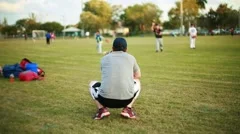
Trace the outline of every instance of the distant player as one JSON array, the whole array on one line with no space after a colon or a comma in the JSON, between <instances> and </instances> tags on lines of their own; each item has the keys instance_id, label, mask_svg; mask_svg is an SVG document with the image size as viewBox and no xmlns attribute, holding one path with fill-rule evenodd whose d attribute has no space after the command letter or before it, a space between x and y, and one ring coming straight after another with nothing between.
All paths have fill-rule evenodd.
<instances>
[{"instance_id":1,"label":"distant player","mask_svg":"<svg viewBox=\"0 0 240 134\"><path fill-rule=\"evenodd\" d=\"M232 38L234 35L234 28L231 28L230 31Z\"/></svg>"},{"instance_id":2,"label":"distant player","mask_svg":"<svg viewBox=\"0 0 240 134\"><path fill-rule=\"evenodd\" d=\"M159 24L155 24L153 21L151 29L154 33L156 38L156 52L159 52L159 49L162 53L163 49L163 44L162 33L162 29Z\"/></svg>"},{"instance_id":3,"label":"distant player","mask_svg":"<svg viewBox=\"0 0 240 134\"><path fill-rule=\"evenodd\" d=\"M102 36L101 35L99 31L97 31L96 34L97 50L100 55L102 52L102 44L104 37Z\"/></svg>"},{"instance_id":4,"label":"distant player","mask_svg":"<svg viewBox=\"0 0 240 134\"><path fill-rule=\"evenodd\" d=\"M86 37L89 38L90 34L91 33L87 31L85 34Z\"/></svg>"},{"instance_id":5,"label":"distant player","mask_svg":"<svg viewBox=\"0 0 240 134\"><path fill-rule=\"evenodd\" d=\"M35 44L36 39L36 35L37 36L35 32L32 32L32 39Z\"/></svg>"},{"instance_id":6,"label":"distant player","mask_svg":"<svg viewBox=\"0 0 240 134\"><path fill-rule=\"evenodd\" d=\"M74 35L74 39L78 39L78 32L75 32Z\"/></svg>"},{"instance_id":7,"label":"distant player","mask_svg":"<svg viewBox=\"0 0 240 134\"><path fill-rule=\"evenodd\" d=\"M46 37L46 43L49 44L50 44L51 34L49 32L45 35Z\"/></svg>"},{"instance_id":8,"label":"distant player","mask_svg":"<svg viewBox=\"0 0 240 134\"><path fill-rule=\"evenodd\" d=\"M56 37L54 33L52 33L54 32L50 33L51 37L51 40L53 43Z\"/></svg>"},{"instance_id":9,"label":"distant player","mask_svg":"<svg viewBox=\"0 0 240 134\"><path fill-rule=\"evenodd\" d=\"M191 28L190 26L189 31L190 43L190 47L191 49L195 49L196 48L195 45L197 35L197 31L194 25L195 24L191 24Z\"/></svg>"},{"instance_id":10,"label":"distant player","mask_svg":"<svg viewBox=\"0 0 240 134\"><path fill-rule=\"evenodd\" d=\"M25 41L27 41L28 37L26 32L24 35Z\"/></svg>"}]
</instances>

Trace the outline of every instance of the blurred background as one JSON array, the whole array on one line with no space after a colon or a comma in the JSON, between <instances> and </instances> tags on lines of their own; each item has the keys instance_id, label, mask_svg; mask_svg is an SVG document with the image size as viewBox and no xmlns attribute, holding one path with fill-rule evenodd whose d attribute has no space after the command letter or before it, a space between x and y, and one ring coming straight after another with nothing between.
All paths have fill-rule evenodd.
<instances>
[{"instance_id":1,"label":"blurred background","mask_svg":"<svg viewBox=\"0 0 240 134\"><path fill-rule=\"evenodd\" d=\"M194 23L198 30L198 35L224 35L228 34L232 31L236 34L240 34L240 0L167 0L135 0L131 1L123 0L119 1L109 0L71 0L71 2L63 0L0 0L0 39L13 38L23 38L26 36L31 38L33 35L33 30L37 30L55 33L56 37L61 37L63 36L67 38L86 37L87 32L91 38L98 29L104 36L147 36L152 34L151 29L152 22L158 23L162 25L165 35L174 36L186 35L190 24ZM37 37L42 38L42 35L37 35Z\"/></svg>"}]
</instances>

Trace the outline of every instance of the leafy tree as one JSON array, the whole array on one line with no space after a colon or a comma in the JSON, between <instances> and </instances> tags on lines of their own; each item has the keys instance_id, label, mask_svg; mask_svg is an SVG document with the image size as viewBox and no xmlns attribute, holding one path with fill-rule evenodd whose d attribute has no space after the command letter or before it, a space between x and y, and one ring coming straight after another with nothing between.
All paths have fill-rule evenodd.
<instances>
[{"instance_id":1,"label":"leafy tree","mask_svg":"<svg viewBox=\"0 0 240 134\"><path fill-rule=\"evenodd\" d=\"M37 15L36 17L35 13L30 13L29 15L29 19L34 21L37 22Z\"/></svg>"},{"instance_id":2,"label":"leafy tree","mask_svg":"<svg viewBox=\"0 0 240 134\"><path fill-rule=\"evenodd\" d=\"M3 27L2 26L1 33L3 34L12 35L16 35L17 33L17 27L14 25L8 25Z\"/></svg>"},{"instance_id":3,"label":"leafy tree","mask_svg":"<svg viewBox=\"0 0 240 134\"><path fill-rule=\"evenodd\" d=\"M90 32L98 30L102 28L99 24L101 23L101 21L100 17L99 17L95 15L90 12L86 11L88 12L85 12L81 14L82 26L83 28L84 26L85 30L92 31Z\"/></svg>"},{"instance_id":4,"label":"leafy tree","mask_svg":"<svg viewBox=\"0 0 240 134\"><path fill-rule=\"evenodd\" d=\"M179 28L179 26L178 28L176 24L175 26L172 22L171 24L170 21L167 21L163 23L164 30L165 29L172 29ZM176 20L175 22L177 22Z\"/></svg>"},{"instance_id":5,"label":"leafy tree","mask_svg":"<svg viewBox=\"0 0 240 134\"><path fill-rule=\"evenodd\" d=\"M171 29L175 29L180 27L180 8L171 8L169 12L168 11L169 22L168 27ZM176 3L177 7L181 6L180 5L180 3Z\"/></svg>"},{"instance_id":6,"label":"leafy tree","mask_svg":"<svg viewBox=\"0 0 240 134\"><path fill-rule=\"evenodd\" d=\"M209 26L207 15L208 14L204 14L200 15L197 19L197 23L198 27L204 28L208 28Z\"/></svg>"},{"instance_id":7,"label":"leafy tree","mask_svg":"<svg viewBox=\"0 0 240 134\"><path fill-rule=\"evenodd\" d=\"M36 22L36 17L34 13L31 13L29 16L29 18L25 18L17 20L15 24L18 30L22 31L20 32L24 32L24 30L27 34L31 34L32 32L32 30L38 30L40 27L40 23Z\"/></svg>"},{"instance_id":8,"label":"leafy tree","mask_svg":"<svg viewBox=\"0 0 240 134\"><path fill-rule=\"evenodd\" d=\"M212 29L221 28L225 28L223 29L234 27L238 25L238 18L239 14L237 10L233 9L226 4L220 4L216 10L210 9L208 13L206 15L204 19L208 22L207 24L207 28Z\"/></svg>"},{"instance_id":9,"label":"leafy tree","mask_svg":"<svg viewBox=\"0 0 240 134\"><path fill-rule=\"evenodd\" d=\"M183 12L185 25L187 24L185 23L190 23L195 21L196 18L199 14L199 6L197 4L196 0L184 0L183 3ZM196 2L193 2L194 1Z\"/></svg>"},{"instance_id":10,"label":"leafy tree","mask_svg":"<svg viewBox=\"0 0 240 134\"><path fill-rule=\"evenodd\" d=\"M2 24L3 26L7 26L8 25L7 18L5 16Z\"/></svg>"},{"instance_id":11,"label":"leafy tree","mask_svg":"<svg viewBox=\"0 0 240 134\"><path fill-rule=\"evenodd\" d=\"M41 24L40 28L41 30L45 30L49 32L54 32L58 33L62 31L63 29L63 27L60 23L56 22L47 22L43 24Z\"/></svg>"},{"instance_id":12,"label":"leafy tree","mask_svg":"<svg viewBox=\"0 0 240 134\"><path fill-rule=\"evenodd\" d=\"M27 25L29 26L28 27L27 31L28 33L32 33L33 30L39 30L41 25L40 23L31 23Z\"/></svg>"},{"instance_id":13,"label":"leafy tree","mask_svg":"<svg viewBox=\"0 0 240 134\"><path fill-rule=\"evenodd\" d=\"M15 25L18 27L25 27L26 23L28 20L29 19L24 18L26 19L20 19L16 21Z\"/></svg>"},{"instance_id":14,"label":"leafy tree","mask_svg":"<svg viewBox=\"0 0 240 134\"><path fill-rule=\"evenodd\" d=\"M0 23L0 33L2 30L3 26L1 22Z\"/></svg>"},{"instance_id":15,"label":"leafy tree","mask_svg":"<svg viewBox=\"0 0 240 134\"><path fill-rule=\"evenodd\" d=\"M198 17L199 13L200 6L196 3L199 1L195 0L183 0L183 25L184 23L185 27L189 27L190 23L194 23L195 22L197 17ZM172 27L173 25L173 28L179 28L180 26L180 2L176 2L176 7L172 8L168 13L169 19L169 24L170 22Z\"/></svg>"},{"instance_id":16,"label":"leafy tree","mask_svg":"<svg viewBox=\"0 0 240 134\"><path fill-rule=\"evenodd\" d=\"M228 14L226 24L228 25L225 25L225 28L228 28L233 27L233 28L238 26L239 22L238 24L239 20L239 16L240 12L239 12L236 10L231 10Z\"/></svg>"},{"instance_id":17,"label":"leafy tree","mask_svg":"<svg viewBox=\"0 0 240 134\"><path fill-rule=\"evenodd\" d=\"M95 31L99 29L107 28L111 22L111 18L112 12L111 6L105 1L95 0L91 0L87 2L86 1L83 13L80 16L82 25L86 30L93 31L93 30Z\"/></svg>"},{"instance_id":18,"label":"leafy tree","mask_svg":"<svg viewBox=\"0 0 240 134\"><path fill-rule=\"evenodd\" d=\"M217 16L218 25L222 28L231 27L231 25L236 26L238 23L238 12L237 10L233 10L232 7L228 7L228 5L226 4L220 4L216 10Z\"/></svg>"},{"instance_id":19,"label":"leafy tree","mask_svg":"<svg viewBox=\"0 0 240 134\"><path fill-rule=\"evenodd\" d=\"M217 27L218 25L218 15L216 11L215 11L211 8L207 14L208 27L209 29L213 29Z\"/></svg>"},{"instance_id":20,"label":"leafy tree","mask_svg":"<svg viewBox=\"0 0 240 134\"><path fill-rule=\"evenodd\" d=\"M29 16L29 17L25 22L26 33L30 34L30 32L31 34L33 30L37 30L40 29L40 23L37 22L37 17L34 13L30 13Z\"/></svg>"},{"instance_id":21,"label":"leafy tree","mask_svg":"<svg viewBox=\"0 0 240 134\"><path fill-rule=\"evenodd\" d=\"M31 19L28 19L26 22L26 32L27 34L31 34L33 30L37 30L40 29L40 23L37 22Z\"/></svg>"},{"instance_id":22,"label":"leafy tree","mask_svg":"<svg viewBox=\"0 0 240 134\"><path fill-rule=\"evenodd\" d=\"M152 3L146 3L139 5L140 4L136 4L132 6L130 6L125 10L124 21L125 25L129 27L131 32L140 32L149 31L152 23L152 21L156 21L160 23L160 21L159 19L162 13L158 6Z\"/></svg>"},{"instance_id":23,"label":"leafy tree","mask_svg":"<svg viewBox=\"0 0 240 134\"><path fill-rule=\"evenodd\" d=\"M123 24L123 17L125 13L125 11L123 10L125 10L122 5L113 5L112 8L112 18L111 16L112 22L111 24L114 30L116 27L121 27Z\"/></svg>"},{"instance_id":24,"label":"leafy tree","mask_svg":"<svg viewBox=\"0 0 240 134\"><path fill-rule=\"evenodd\" d=\"M24 18L26 19L21 19L17 20L15 24L18 30L21 30L19 31L24 32L25 31L27 27L27 23L28 19Z\"/></svg>"},{"instance_id":25,"label":"leafy tree","mask_svg":"<svg viewBox=\"0 0 240 134\"><path fill-rule=\"evenodd\" d=\"M82 22L78 22L77 24L77 28L81 29L83 27Z\"/></svg>"},{"instance_id":26,"label":"leafy tree","mask_svg":"<svg viewBox=\"0 0 240 134\"><path fill-rule=\"evenodd\" d=\"M198 6L199 6L200 9L205 9L207 7L205 5L207 4L207 0L198 0L196 1Z\"/></svg>"}]
</instances>

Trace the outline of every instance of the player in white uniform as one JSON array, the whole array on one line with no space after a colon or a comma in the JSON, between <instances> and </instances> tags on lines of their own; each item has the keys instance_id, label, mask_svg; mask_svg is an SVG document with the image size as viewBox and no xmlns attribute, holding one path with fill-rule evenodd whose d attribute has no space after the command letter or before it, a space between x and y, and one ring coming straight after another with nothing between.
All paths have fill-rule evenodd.
<instances>
[{"instance_id":1,"label":"player in white uniform","mask_svg":"<svg viewBox=\"0 0 240 134\"><path fill-rule=\"evenodd\" d=\"M36 35L37 37L36 33L33 32L32 35L32 39L35 44L36 39Z\"/></svg>"},{"instance_id":2,"label":"player in white uniform","mask_svg":"<svg viewBox=\"0 0 240 134\"><path fill-rule=\"evenodd\" d=\"M195 24L191 24L191 28L190 26L189 30L190 44L190 48L193 49L195 49L195 43L197 35L197 31L194 25Z\"/></svg>"},{"instance_id":3,"label":"player in white uniform","mask_svg":"<svg viewBox=\"0 0 240 134\"><path fill-rule=\"evenodd\" d=\"M89 38L90 34L91 33L87 31L85 34L86 37Z\"/></svg>"}]
</instances>

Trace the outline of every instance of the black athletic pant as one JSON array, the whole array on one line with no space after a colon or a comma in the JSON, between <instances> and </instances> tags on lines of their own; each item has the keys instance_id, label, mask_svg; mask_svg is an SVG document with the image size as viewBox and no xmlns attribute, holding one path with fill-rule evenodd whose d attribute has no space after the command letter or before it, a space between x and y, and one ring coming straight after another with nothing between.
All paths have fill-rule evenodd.
<instances>
[{"instance_id":1,"label":"black athletic pant","mask_svg":"<svg viewBox=\"0 0 240 134\"><path fill-rule=\"evenodd\" d=\"M47 44L50 44L50 38L47 38L46 40Z\"/></svg>"}]
</instances>

